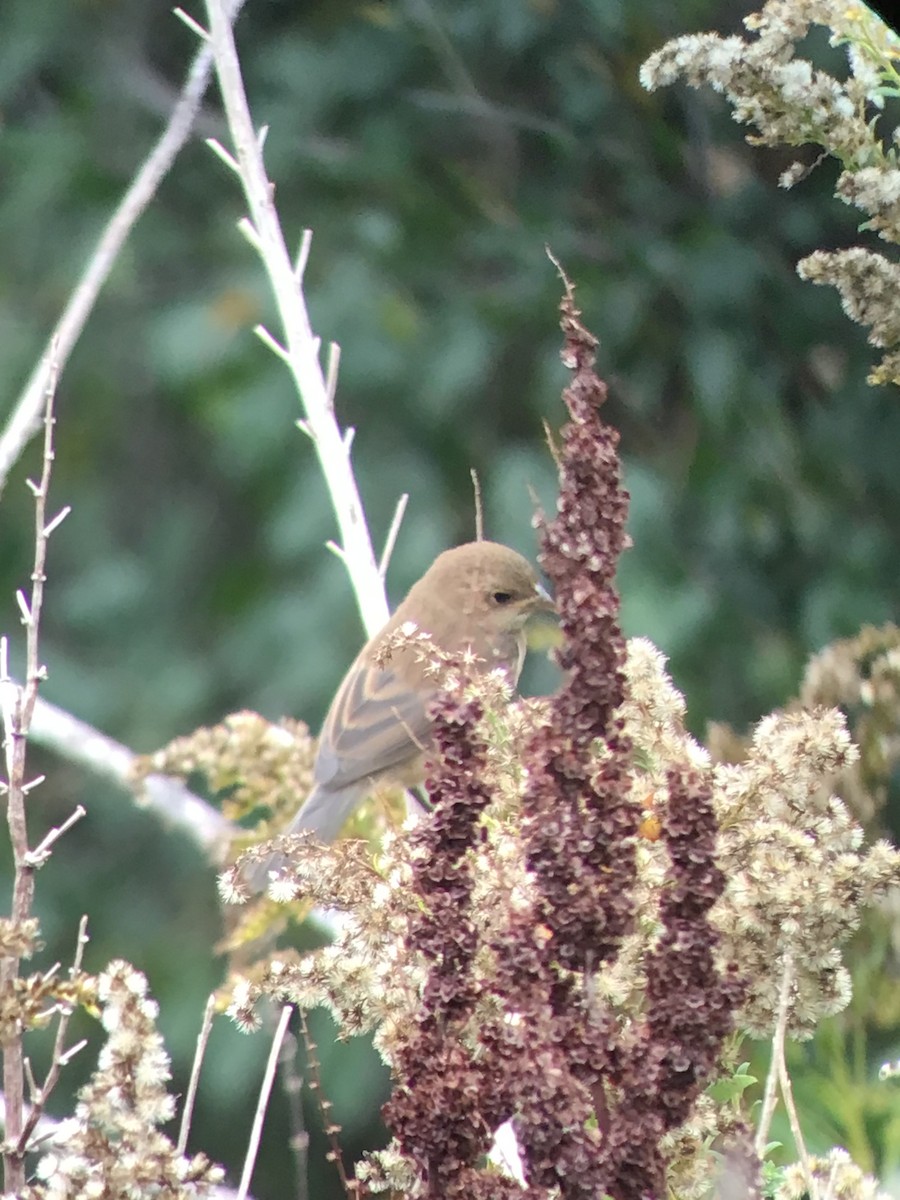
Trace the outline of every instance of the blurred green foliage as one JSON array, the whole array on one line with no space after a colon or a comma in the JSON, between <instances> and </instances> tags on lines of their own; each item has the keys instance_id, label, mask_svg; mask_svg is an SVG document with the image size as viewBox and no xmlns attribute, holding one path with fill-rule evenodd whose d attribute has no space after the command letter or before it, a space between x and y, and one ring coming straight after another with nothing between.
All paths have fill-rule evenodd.
<instances>
[{"instance_id":1,"label":"blurred green foliage","mask_svg":"<svg viewBox=\"0 0 900 1200\"><path fill-rule=\"evenodd\" d=\"M488 535L534 553L529 486L552 506L555 476L540 424L561 421L557 278L543 251L548 243L576 282L586 321L601 337L600 366L612 385L607 417L622 430L634 544L620 570L626 632L648 634L669 656L698 732L710 717L745 725L794 693L805 657L831 639L895 616L900 424L896 396L864 386L870 352L829 291L800 283L792 264L815 247L853 244L856 218L830 197L835 172L827 164L789 195L775 187L787 159L749 150L717 97L677 89L648 97L636 82L640 61L670 35L710 27L736 32L744 8L727 0L377 0L249 1L238 30L254 118L271 126L266 152L285 232L316 231L306 283L316 332L343 345L337 402L342 422L358 426L354 461L376 544L384 537L400 489L412 494L388 581L395 600L440 548L474 534L469 467L483 479ZM299 413L284 369L250 332L259 319L277 328L258 262L234 226L243 209L236 183L197 137L185 150L119 262L61 383L54 499L74 511L52 543L43 645L48 697L143 752L239 707L317 722L362 633L342 566L322 548L335 526L310 444L292 426ZM136 0L5 0L0 18L0 370L9 410L115 202L157 134L195 46L166 4ZM49 959L68 960L80 912L91 915L90 969L120 954L150 974L182 1091L205 996L221 975L213 947L221 931L212 873L190 846L75 769L35 754L50 780L31 800L36 833L83 800L89 812L37 880ZM238 1169L266 1047L223 1026L214 1033L195 1124L197 1144ZM371 1054L351 1045L328 1049L325 1020L317 1021L328 1085L349 1154L378 1136L376 1108L386 1083ZM18 629L14 592L30 571L31 506L23 481L38 461L33 445L5 489L0 554L0 629ZM256 1192L281 1195L287 1178L286 1113L275 1104ZM319 1140L312 1141L313 1196L335 1185ZM211 90L197 132L226 138L217 97ZM537 691L553 686L552 670L537 663L526 684Z\"/></svg>"}]
</instances>

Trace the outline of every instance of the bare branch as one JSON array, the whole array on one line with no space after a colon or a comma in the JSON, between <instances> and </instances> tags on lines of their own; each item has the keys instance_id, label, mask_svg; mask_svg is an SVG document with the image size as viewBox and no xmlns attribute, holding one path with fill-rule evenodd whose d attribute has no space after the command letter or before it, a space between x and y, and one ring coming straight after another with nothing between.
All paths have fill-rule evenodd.
<instances>
[{"instance_id":1,"label":"bare branch","mask_svg":"<svg viewBox=\"0 0 900 1200\"><path fill-rule=\"evenodd\" d=\"M305 300L298 285L309 253L309 235L305 233L297 261L290 260L273 199L274 186L267 176L259 138L249 110L232 31L223 0L206 0L209 38L241 180L262 263L268 275L282 323L284 355L304 407L306 419L326 482L339 528L340 545L366 632L371 635L385 622L388 612L383 583L375 558L356 481L331 402L336 384L337 351L332 349L327 379L319 359L319 339L313 334Z\"/></svg>"},{"instance_id":2,"label":"bare branch","mask_svg":"<svg viewBox=\"0 0 900 1200\"><path fill-rule=\"evenodd\" d=\"M177 103L159 140L142 164L104 230L78 284L61 315L42 358L15 404L0 438L0 493L10 471L27 443L40 427L47 367L53 347L58 370L62 371L89 317L97 298L125 242L188 138L208 83L212 65L212 53L205 43L193 60ZM235 19L243 0L230 0L223 10L223 20Z\"/></svg>"},{"instance_id":3,"label":"bare branch","mask_svg":"<svg viewBox=\"0 0 900 1200\"><path fill-rule=\"evenodd\" d=\"M26 759L27 743L39 685L45 674L39 660L39 636L48 543L46 509L53 464L54 401L60 366L54 348L47 362L44 383L44 445L40 483L30 485L34 498L34 556L30 598L17 594L26 630L26 675L24 685L17 687L3 678L3 709L7 772L7 821L13 853L14 873L11 913L12 925L22 927L30 917L34 892L34 867L29 851L26 812ZM25 1073L22 1029L3 1043L3 1086L6 1099L6 1136L3 1156L5 1189L8 1193L19 1194L25 1186ZM0 988L10 991L19 972L20 955L12 952L0 960ZM4 645L2 666L6 676L6 650Z\"/></svg>"}]
</instances>

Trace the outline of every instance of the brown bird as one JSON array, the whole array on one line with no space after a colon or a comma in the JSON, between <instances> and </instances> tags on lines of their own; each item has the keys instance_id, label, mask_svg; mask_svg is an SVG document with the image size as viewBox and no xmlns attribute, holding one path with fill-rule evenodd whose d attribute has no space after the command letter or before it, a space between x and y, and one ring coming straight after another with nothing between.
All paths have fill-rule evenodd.
<instances>
[{"instance_id":1,"label":"brown bird","mask_svg":"<svg viewBox=\"0 0 900 1200\"><path fill-rule=\"evenodd\" d=\"M423 782L425 753L431 740L427 707L438 689L410 645L394 649L382 666L376 661L389 635L411 622L441 649L455 654L470 649L481 660L474 665L478 670L504 669L512 686L518 681L525 653L524 625L533 612L552 610L553 604L530 563L517 552L494 542L481 541L459 546L440 554L423 577L414 585L384 627L363 648L347 672L330 706L320 737L312 793L285 832L313 831L324 841L334 840L354 808L377 787L388 783L410 788ZM259 881L281 861L278 855L252 874Z\"/></svg>"}]
</instances>

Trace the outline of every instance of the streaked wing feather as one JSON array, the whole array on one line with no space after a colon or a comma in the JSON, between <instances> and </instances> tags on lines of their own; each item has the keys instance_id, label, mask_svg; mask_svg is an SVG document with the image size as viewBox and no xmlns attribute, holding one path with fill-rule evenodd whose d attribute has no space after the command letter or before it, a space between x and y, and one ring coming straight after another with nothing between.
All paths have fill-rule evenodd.
<instances>
[{"instance_id":1,"label":"streaked wing feather","mask_svg":"<svg viewBox=\"0 0 900 1200\"><path fill-rule=\"evenodd\" d=\"M379 668L360 659L347 675L331 706L321 734L314 776L317 784L330 790L344 788L362 779L388 771L407 760L428 742L429 726L426 709L429 697L400 679L393 667Z\"/></svg>"}]
</instances>

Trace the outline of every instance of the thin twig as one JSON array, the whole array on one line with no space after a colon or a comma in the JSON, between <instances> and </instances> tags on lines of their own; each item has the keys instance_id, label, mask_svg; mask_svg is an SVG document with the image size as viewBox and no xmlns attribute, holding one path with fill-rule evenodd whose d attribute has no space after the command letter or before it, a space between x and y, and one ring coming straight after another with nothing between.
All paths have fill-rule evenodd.
<instances>
[{"instance_id":1,"label":"thin twig","mask_svg":"<svg viewBox=\"0 0 900 1200\"><path fill-rule=\"evenodd\" d=\"M196 1046L188 1088L183 1104L181 1121L176 1151L180 1156L185 1154L189 1135L191 1120L198 1087L201 1067L210 1035L215 1013L215 995L211 993L206 1004Z\"/></svg>"},{"instance_id":2,"label":"thin twig","mask_svg":"<svg viewBox=\"0 0 900 1200\"><path fill-rule=\"evenodd\" d=\"M32 1106L19 1139L18 1150L23 1156L29 1148L29 1144L43 1117L47 1101L55 1087L62 1069L87 1043L83 1040L66 1050L65 1040L73 1008L69 1005L60 1012L50 1064L42 1086L38 1089L32 1088ZM81 971L85 948L89 940L87 932L87 915L82 915L79 925L70 978L75 979Z\"/></svg>"},{"instance_id":3,"label":"thin twig","mask_svg":"<svg viewBox=\"0 0 900 1200\"><path fill-rule=\"evenodd\" d=\"M79 282L65 306L43 356L16 402L0 438L0 493L10 471L27 443L40 427L44 386L52 346L59 371L63 369L90 315L98 295L135 224L149 204L188 138L208 83L212 65L212 52L203 44L192 62L180 95L162 135L142 164L103 231ZM229 20L234 20L244 0L229 0Z\"/></svg>"},{"instance_id":4,"label":"thin twig","mask_svg":"<svg viewBox=\"0 0 900 1200\"><path fill-rule=\"evenodd\" d=\"M283 1009L274 1037L261 1087L240 1183L237 1194L237 1200L244 1200L248 1193L258 1151L267 1105L275 1075L282 1041L286 1032L293 1006L287 1005Z\"/></svg>"},{"instance_id":5,"label":"thin twig","mask_svg":"<svg viewBox=\"0 0 900 1200\"><path fill-rule=\"evenodd\" d=\"M52 848L56 841L81 819L87 814L85 808L79 804L76 808L61 825L51 828L39 845L29 852L27 859L29 865L33 867L40 867L49 858ZM33 781L32 784L26 786L23 790L27 793L38 781Z\"/></svg>"},{"instance_id":6,"label":"thin twig","mask_svg":"<svg viewBox=\"0 0 900 1200\"><path fill-rule=\"evenodd\" d=\"M307 227L303 232L294 265L294 278L299 289L302 285L311 247L312 237L312 230Z\"/></svg>"},{"instance_id":7,"label":"thin twig","mask_svg":"<svg viewBox=\"0 0 900 1200\"><path fill-rule=\"evenodd\" d=\"M475 540L480 541L484 540L483 508L480 480L476 470L474 467L470 469L470 474L473 486L475 513Z\"/></svg>"},{"instance_id":8,"label":"thin twig","mask_svg":"<svg viewBox=\"0 0 900 1200\"><path fill-rule=\"evenodd\" d=\"M26 671L24 684L16 689L9 714L10 684L4 680L4 708L7 760L7 821L13 854L14 874L11 914L11 925L21 928L30 917L34 892L34 867L30 861L26 812L26 763L27 741L39 685L45 675L39 659L39 634L43 600L48 542L46 512L54 455L53 442L54 404L59 368L55 347L46 364L44 383L44 444L40 482L28 484L34 497L34 556L29 600L20 604L26 629ZM26 1127L23 1034L21 1029L3 1043L3 1088L6 1101L6 1135L3 1157L5 1190L11 1194L19 1194L25 1187L24 1132ZM20 968L20 955L11 953L0 960L0 986L5 991L11 990ZM4 653L4 675L7 666Z\"/></svg>"},{"instance_id":9,"label":"thin twig","mask_svg":"<svg viewBox=\"0 0 900 1200\"><path fill-rule=\"evenodd\" d=\"M350 458L330 402L336 385L337 350L332 348L328 378L323 372L319 357L320 341L313 333L305 301L299 284L309 251L309 235L305 233L296 263L289 256L274 202L274 187L267 174L258 137L248 105L231 25L225 14L224 0L206 0L208 33L238 168L261 261L268 276L281 320L284 356L305 411L307 426L323 472L339 528L340 546L366 632L371 635L384 624L389 611Z\"/></svg>"},{"instance_id":10,"label":"thin twig","mask_svg":"<svg viewBox=\"0 0 900 1200\"><path fill-rule=\"evenodd\" d=\"M385 579L389 565L409 499L409 493L403 493L398 499L379 563L379 573L382 579Z\"/></svg>"}]
</instances>

